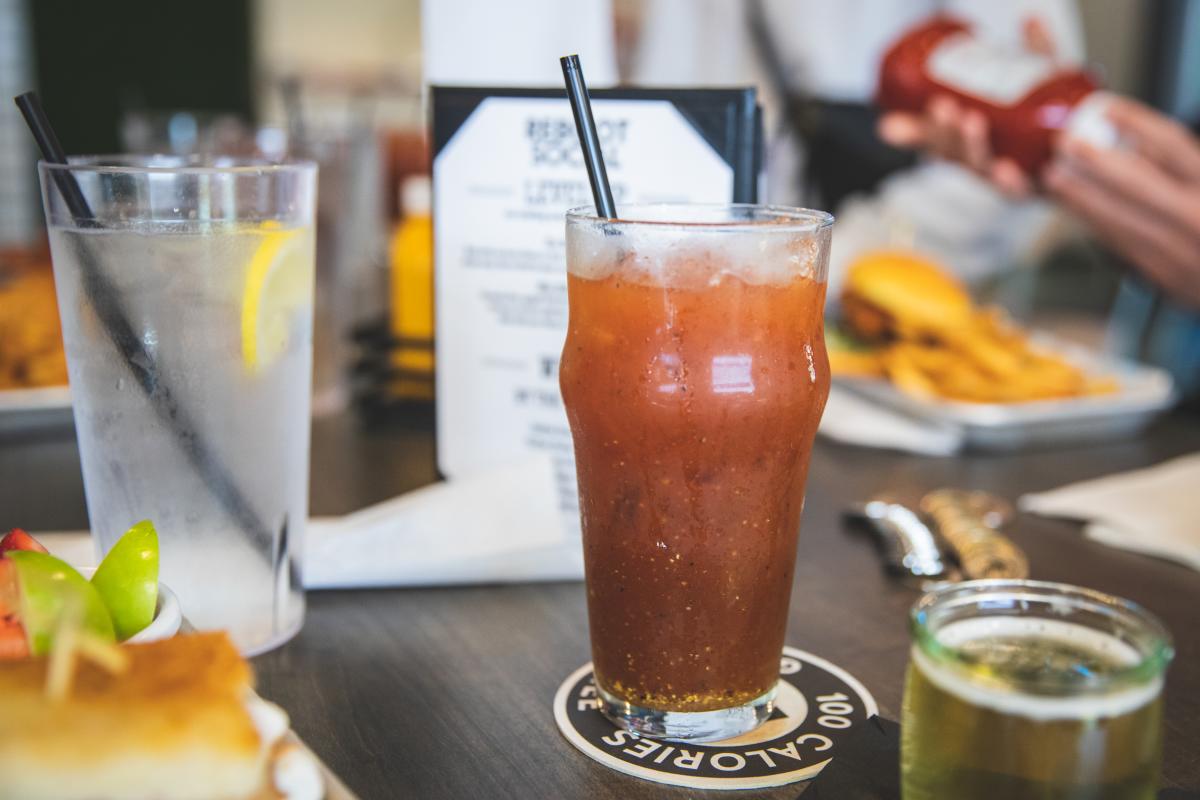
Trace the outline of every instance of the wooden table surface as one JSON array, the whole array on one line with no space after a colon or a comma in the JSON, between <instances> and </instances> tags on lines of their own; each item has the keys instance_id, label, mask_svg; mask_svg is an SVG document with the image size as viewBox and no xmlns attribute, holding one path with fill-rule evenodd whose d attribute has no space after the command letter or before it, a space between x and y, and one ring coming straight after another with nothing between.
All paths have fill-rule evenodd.
<instances>
[{"instance_id":1,"label":"wooden table surface","mask_svg":"<svg viewBox=\"0 0 1200 800\"><path fill-rule=\"evenodd\" d=\"M290 711L295 729L362 798L632 798L709 796L702 792L668 788L616 774L583 757L560 737L549 704L563 677L589 659L583 584L557 584L312 593L302 634L285 647L255 660L261 692ZM847 504L884 489L918 492L941 485L985 489L1012 498L1072 481L1144 466L1200 448L1200 419L1177 415L1161 420L1143 436L1123 442L1014 455L982 455L940 459L871 451L821 443L814 453L787 642L825 657L853 672L873 693L886 717L898 717L907 651L905 612L918 593L886 579L868 539L848 532L839 515ZM1021 515L1010 532L1028 552L1035 578L1082 584L1136 600L1161 616L1175 635L1178 653L1167 683L1164 786L1200 789L1200 574L1175 565L1110 549L1083 539L1077 525ZM348 415L320 420L313 429L312 513L340 514L435 480L433 441L427 425L364 430ZM73 431L0 438L0 523L38 530L83 528L86 514ZM755 797L795 798L802 785L755 793Z\"/></svg>"}]
</instances>

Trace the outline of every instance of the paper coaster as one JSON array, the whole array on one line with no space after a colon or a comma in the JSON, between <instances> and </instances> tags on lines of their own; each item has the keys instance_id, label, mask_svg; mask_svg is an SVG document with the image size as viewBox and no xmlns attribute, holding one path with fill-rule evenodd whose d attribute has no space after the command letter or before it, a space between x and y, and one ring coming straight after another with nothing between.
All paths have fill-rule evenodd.
<instances>
[{"instance_id":1,"label":"paper coaster","mask_svg":"<svg viewBox=\"0 0 1200 800\"><path fill-rule=\"evenodd\" d=\"M579 751L610 768L632 776L661 783L701 789L737 790L779 786L812 778L836 755L838 745L854 728L879 711L872 695L855 677L829 661L795 648L785 647L781 661L781 678L772 716L756 730L734 739L702 744L687 744L643 738L615 727L599 711L591 663L579 668L561 685L554 699L554 714L561 732Z\"/></svg>"}]
</instances>

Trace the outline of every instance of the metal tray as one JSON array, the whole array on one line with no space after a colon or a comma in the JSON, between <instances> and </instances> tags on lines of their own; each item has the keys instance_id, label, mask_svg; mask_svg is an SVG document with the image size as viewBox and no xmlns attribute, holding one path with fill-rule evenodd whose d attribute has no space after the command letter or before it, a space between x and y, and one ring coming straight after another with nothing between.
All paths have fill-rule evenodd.
<instances>
[{"instance_id":1,"label":"metal tray","mask_svg":"<svg viewBox=\"0 0 1200 800\"><path fill-rule=\"evenodd\" d=\"M1088 442L1120 438L1137 433L1158 414L1172 406L1176 398L1172 377L1165 370L1099 354L1037 334L1032 340L1039 345L1060 354L1090 373L1110 375L1117 379L1121 389L1111 394L1065 399L1000 404L974 403L914 397L901 391L888 381L874 378L834 378L837 384L873 401L918 419L960 428L964 435L964 446L975 450L1011 451L1033 446Z\"/></svg>"}]
</instances>

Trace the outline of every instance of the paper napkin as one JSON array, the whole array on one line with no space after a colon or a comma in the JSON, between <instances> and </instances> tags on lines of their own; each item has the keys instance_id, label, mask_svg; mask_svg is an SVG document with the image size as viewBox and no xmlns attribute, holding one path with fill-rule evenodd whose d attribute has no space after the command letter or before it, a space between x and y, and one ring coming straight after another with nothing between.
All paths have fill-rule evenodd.
<instances>
[{"instance_id":1,"label":"paper napkin","mask_svg":"<svg viewBox=\"0 0 1200 800\"><path fill-rule=\"evenodd\" d=\"M1023 496L1018 503L1022 510L1046 516L1069 518L1086 522L1085 533L1088 537L1114 547L1164 558L1200 570L1200 452L1171 460L1153 467L1073 484L1052 491Z\"/></svg>"},{"instance_id":2,"label":"paper napkin","mask_svg":"<svg viewBox=\"0 0 1200 800\"><path fill-rule=\"evenodd\" d=\"M963 445L963 433L958 427L950 425L937 425L915 419L902 413L885 407L835 385L831 388L828 402L818 430L821 435L834 441L860 446L895 450L933 456L947 456L956 453Z\"/></svg>"},{"instance_id":3,"label":"paper napkin","mask_svg":"<svg viewBox=\"0 0 1200 800\"><path fill-rule=\"evenodd\" d=\"M582 579L583 570L579 530L560 509L551 457L539 454L474 476L435 484L341 517L312 518L307 526L302 572L306 589L362 588ZM53 553L78 566L94 566L98 559L87 531L35 533Z\"/></svg>"},{"instance_id":4,"label":"paper napkin","mask_svg":"<svg viewBox=\"0 0 1200 800\"><path fill-rule=\"evenodd\" d=\"M484 473L433 485L339 518L312 519L307 532L303 572L306 589L349 588L566 579L582 577L582 560L577 529L572 532L559 506L551 458L540 454Z\"/></svg>"}]
</instances>

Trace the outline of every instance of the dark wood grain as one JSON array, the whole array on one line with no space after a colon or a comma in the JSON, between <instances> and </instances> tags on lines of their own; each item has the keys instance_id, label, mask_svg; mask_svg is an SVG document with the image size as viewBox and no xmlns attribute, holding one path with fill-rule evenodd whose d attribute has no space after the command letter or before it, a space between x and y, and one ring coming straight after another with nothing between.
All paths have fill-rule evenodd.
<instances>
[{"instance_id":1,"label":"dark wood grain","mask_svg":"<svg viewBox=\"0 0 1200 800\"><path fill-rule=\"evenodd\" d=\"M255 660L262 693L287 708L301 737L363 798L684 798L710 795L646 783L611 772L579 754L556 732L549 703L562 678L589 658L582 584L547 585L311 593L306 627L291 644ZM918 492L937 486L981 488L1014 498L1020 494L1150 464L1200 448L1200 421L1176 415L1163 420L1141 438L1117 443L1020 454L933 459L820 444L814 454L787 641L847 667L873 692L885 716L897 717L908 648L904 614L918 593L885 578L870 542L844 528L840 514L845 505L882 489ZM1087 585L1136 600L1161 615L1176 636L1178 655L1167 685L1164 785L1200 789L1200 574L1175 565L1110 549L1083 539L1077 525L1021 515L1011 533L1031 556L1033 577ZM364 430L349 415L320 421L314 428L312 507L314 514L341 513L434 480L432 435L425 426ZM35 529L82 527L86 522L77 458L70 431L53 436L0 441L0 524L22 524ZM771 798L795 798L804 787L794 786L754 795Z\"/></svg>"}]
</instances>

